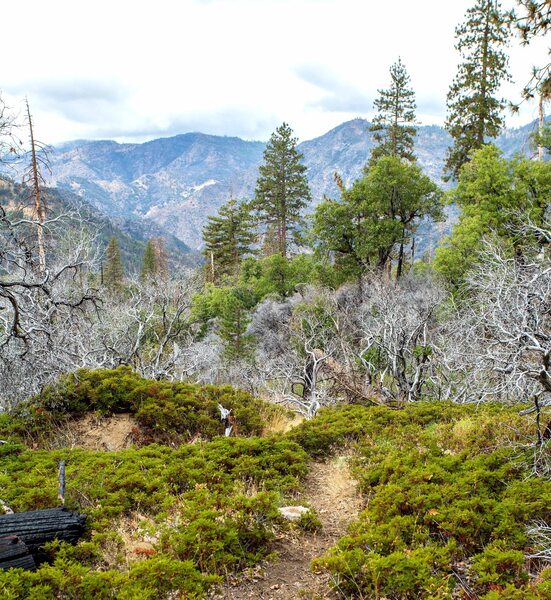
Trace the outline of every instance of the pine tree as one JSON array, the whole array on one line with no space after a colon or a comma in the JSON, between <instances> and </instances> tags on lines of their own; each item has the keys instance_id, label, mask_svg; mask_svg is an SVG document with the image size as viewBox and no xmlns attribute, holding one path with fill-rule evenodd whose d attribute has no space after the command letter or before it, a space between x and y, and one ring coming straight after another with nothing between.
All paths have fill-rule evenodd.
<instances>
[{"instance_id":1,"label":"pine tree","mask_svg":"<svg viewBox=\"0 0 551 600\"><path fill-rule=\"evenodd\" d=\"M157 257L155 247L153 240L149 240L144 250L141 273L139 278L143 281L148 281L153 279L157 276L158 270Z\"/></svg>"},{"instance_id":2,"label":"pine tree","mask_svg":"<svg viewBox=\"0 0 551 600\"><path fill-rule=\"evenodd\" d=\"M252 342L252 336L247 333L247 329L250 322L250 310L254 304L254 299L249 288L235 287L233 288L228 288L221 305L218 334L224 342L224 354L229 359L244 358L250 350Z\"/></svg>"},{"instance_id":3,"label":"pine tree","mask_svg":"<svg viewBox=\"0 0 551 600\"><path fill-rule=\"evenodd\" d=\"M272 135L264 152L264 164L260 166L253 206L258 216L259 221L268 229L272 227L276 230L278 251L282 256L286 257L291 239L298 242L300 229L303 222L302 212L311 198L311 194L305 173L307 168L301 163L303 156L296 148L297 138L292 137L292 129L284 122Z\"/></svg>"},{"instance_id":4,"label":"pine tree","mask_svg":"<svg viewBox=\"0 0 551 600\"><path fill-rule=\"evenodd\" d=\"M203 228L203 239L205 246L203 253L206 259L206 267L208 280L216 284L228 277L237 276L243 257L252 253L251 247L255 240L255 235L253 221L248 205L231 199L228 203L222 206L216 216L209 216L207 225Z\"/></svg>"},{"instance_id":5,"label":"pine tree","mask_svg":"<svg viewBox=\"0 0 551 600\"><path fill-rule=\"evenodd\" d=\"M381 156L393 156L411 161L415 160L413 150L416 133L415 120L415 111L416 107L414 91L409 88L410 78L400 58L390 67L391 85L387 90L378 90L380 97L373 102L378 111L369 130L375 133L373 137L378 144L371 152L368 166L373 165Z\"/></svg>"},{"instance_id":6,"label":"pine tree","mask_svg":"<svg viewBox=\"0 0 551 600\"><path fill-rule=\"evenodd\" d=\"M104 284L113 289L121 288L124 277L124 271L121 258L119 243L116 237L114 235L109 242L106 251L106 264L104 272Z\"/></svg>"},{"instance_id":7,"label":"pine tree","mask_svg":"<svg viewBox=\"0 0 551 600\"><path fill-rule=\"evenodd\" d=\"M511 80L508 71L508 58L503 49L507 44L508 36L508 29L506 25L506 16L501 10L499 2L492 0L477 0L476 5L467 11L467 21L456 29L457 42L456 48L464 59L448 92L446 128L453 139L453 147L448 150L445 169L451 176L457 179L462 166L470 160L469 155L472 151L481 148L489 139L497 137L504 124L501 112L505 106L505 99L496 97L503 80Z\"/></svg>"},{"instance_id":8,"label":"pine tree","mask_svg":"<svg viewBox=\"0 0 551 600\"><path fill-rule=\"evenodd\" d=\"M514 25L521 38L522 45L528 45L536 38L549 36L551 29L551 2L548 0L516 0L516 4L520 7L520 14L513 10L508 13L508 17ZM534 66L532 70L532 76L523 89L522 95L524 100L532 99L539 92L547 86L551 86L551 62L545 60L542 66ZM547 55L551 54L551 48L547 48ZM513 110L518 110L518 106L512 105Z\"/></svg>"}]
</instances>

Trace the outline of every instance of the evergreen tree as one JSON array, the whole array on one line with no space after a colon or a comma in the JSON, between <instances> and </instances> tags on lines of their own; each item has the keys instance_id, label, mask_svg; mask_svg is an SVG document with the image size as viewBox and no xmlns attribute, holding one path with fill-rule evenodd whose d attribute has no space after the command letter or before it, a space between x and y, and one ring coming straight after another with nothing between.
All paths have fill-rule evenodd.
<instances>
[{"instance_id":1,"label":"evergreen tree","mask_svg":"<svg viewBox=\"0 0 551 600\"><path fill-rule=\"evenodd\" d=\"M378 90L380 97L373 102L378 111L368 131L375 132L373 136L378 145L372 149L368 166L373 165L381 156L394 156L411 161L415 160L413 150L416 133L415 120L415 111L416 107L414 91L409 88L410 78L400 57L397 62L390 67L391 85L387 90Z\"/></svg>"},{"instance_id":2,"label":"evergreen tree","mask_svg":"<svg viewBox=\"0 0 551 600\"><path fill-rule=\"evenodd\" d=\"M505 100L496 96L503 81L511 79L508 73L508 58L503 49L507 44L509 34L506 24L506 16L501 10L499 2L492 0L477 0L476 5L467 11L467 21L456 29L457 44L456 48L461 54L463 61L449 90L447 98L448 115L446 121L446 128L453 139L453 147L448 150L445 166L447 173L457 179L462 165L469 161L469 154L474 150L481 148L488 139L497 137L503 127L504 121L501 113L505 105Z\"/></svg>"},{"instance_id":3,"label":"evergreen tree","mask_svg":"<svg viewBox=\"0 0 551 600\"><path fill-rule=\"evenodd\" d=\"M506 160L496 146L489 144L472 154L472 159L461 171L457 186L450 193L449 199L462 209L458 223L454 225L451 235L443 239L436 252L434 267L447 281L451 287L458 287L463 283L467 273L477 262L483 238L491 235L497 238L503 251L517 254L521 252L524 241L514 232L520 230L523 222L529 221L541 226L549 209L551 194L551 170L548 163L522 159Z\"/></svg>"},{"instance_id":4,"label":"evergreen tree","mask_svg":"<svg viewBox=\"0 0 551 600\"><path fill-rule=\"evenodd\" d=\"M158 272L157 256L153 240L149 240L145 248L143 256L141 273L139 278L143 281L147 281L155 278Z\"/></svg>"},{"instance_id":5,"label":"evergreen tree","mask_svg":"<svg viewBox=\"0 0 551 600\"><path fill-rule=\"evenodd\" d=\"M106 251L106 263L104 273L104 284L113 289L120 288L122 285L124 277L124 271L121 258L119 243L117 238L114 235L109 242Z\"/></svg>"},{"instance_id":6,"label":"evergreen tree","mask_svg":"<svg viewBox=\"0 0 551 600\"><path fill-rule=\"evenodd\" d=\"M278 252L286 258L290 240L298 241L298 234L303 221L302 212L311 198L309 186L305 174L306 168L301 162L303 156L296 148L297 138L292 137L292 129L284 122L272 135L264 152L264 164L260 166L253 206L258 216L259 221L269 230L273 227L277 235L277 242Z\"/></svg>"},{"instance_id":7,"label":"evergreen tree","mask_svg":"<svg viewBox=\"0 0 551 600\"><path fill-rule=\"evenodd\" d=\"M534 38L547 36L548 40L551 27L551 2L547 0L516 0L516 4L520 7L520 14L513 10L508 13L508 17L514 25L521 38L521 43L528 46ZM551 87L551 62L545 61L543 66L534 66L532 70L532 76L524 88L522 94L524 100L532 99L538 92L541 93L542 89ZM551 48L547 48L547 55L551 55ZM518 106L512 105L513 110L518 110Z\"/></svg>"},{"instance_id":8,"label":"evergreen tree","mask_svg":"<svg viewBox=\"0 0 551 600\"><path fill-rule=\"evenodd\" d=\"M224 342L224 353L227 358L232 359L241 358L245 357L251 348L252 340L252 336L247 334L247 329L250 322L250 310L254 305L254 299L249 289L242 287L228 288L222 300L219 321L219 333L220 337Z\"/></svg>"},{"instance_id":9,"label":"evergreen tree","mask_svg":"<svg viewBox=\"0 0 551 600\"><path fill-rule=\"evenodd\" d=\"M222 206L216 216L209 216L207 225L203 228L203 238L205 245L203 253L206 259L206 266L208 278L212 283L219 283L227 277L233 277L237 275L243 257L252 252L251 247L255 240L256 235L253 229L253 222L248 205L244 203L239 203L232 199Z\"/></svg>"},{"instance_id":10,"label":"evergreen tree","mask_svg":"<svg viewBox=\"0 0 551 600\"><path fill-rule=\"evenodd\" d=\"M350 276L360 276L367 268L375 267L382 270L388 267L393 259L397 259L397 278L401 275L403 269L405 245L410 242L422 218L429 217L439 221L442 217L441 204L441 191L421 170L416 164L407 163L396 157L382 157L370 168L366 178L356 181L349 190L342 188L342 201L326 200L317 206L314 216L314 233L322 249L336 253L336 258L342 269L347 271Z\"/></svg>"}]
</instances>

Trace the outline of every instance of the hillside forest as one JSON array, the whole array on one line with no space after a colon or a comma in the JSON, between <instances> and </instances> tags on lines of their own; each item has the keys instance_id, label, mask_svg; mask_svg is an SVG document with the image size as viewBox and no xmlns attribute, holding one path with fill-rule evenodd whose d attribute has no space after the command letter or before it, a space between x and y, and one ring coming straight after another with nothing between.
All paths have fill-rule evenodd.
<instances>
[{"instance_id":1,"label":"hillside forest","mask_svg":"<svg viewBox=\"0 0 551 600\"><path fill-rule=\"evenodd\" d=\"M448 91L446 128L452 142L444 157L446 189L423 171L416 158L416 97L404 58L395 59L375 101L376 116L365 133L375 139L360 178L349 184L336 169L332 177L337 193L313 206L307 171L291 126L282 122L267 142L251 198L228 198L202 228L200 258L181 242L155 229L124 229L81 198L48 186L48 148L35 139L30 100L26 105L23 125L6 105L0 104L0 428L0 597L10 599L317 598L551 600L551 127L544 110L551 97L550 65L536 65L519 95L539 106L540 118L530 138L532 153L506 157L493 142L503 130L509 103L499 92L508 77L508 43L529 43L550 33L551 9L548 1L517 0L515 11L505 12L495 0L474 0L454 39L461 62ZM36 552L34 569L2 569L2 527L9 515L60 506L87 516L85 530L76 544L55 537ZM420 247L419 231L437 231L452 207L458 216L448 234ZM285 517L286 506L305 505L298 518ZM60 461L67 481L57 488Z\"/></svg>"}]
</instances>

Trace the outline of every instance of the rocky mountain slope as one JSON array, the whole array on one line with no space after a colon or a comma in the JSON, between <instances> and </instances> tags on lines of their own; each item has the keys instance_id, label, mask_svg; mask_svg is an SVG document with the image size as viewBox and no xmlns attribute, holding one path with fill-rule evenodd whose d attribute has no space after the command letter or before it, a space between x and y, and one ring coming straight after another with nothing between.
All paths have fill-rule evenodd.
<instances>
[{"instance_id":1,"label":"rocky mountain slope","mask_svg":"<svg viewBox=\"0 0 551 600\"><path fill-rule=\"evenodd\" d=\"M156 237L163 237L171 265L173 269L196 265L199 257L183 242L174 236L169 235L156 224L134 217L113 216L109 217L82 198L66 189L46 188L44 194L50 214L65 214L67 226L76 228L82 225L97 234L97 241L101 250L105 249L111 237L116 237L119 242L122 260L128 273L139 272L143 253L148 239ZM22 211L29 205L29 190L6 177L0 177L0 205L9 211Z\"/></svg>"},{"instance_id":2,"label":"rocky mountain slope","mask_svg":"<svg viewBox=\"0 0 551 600\"><path fill-rule=\"evenodd\" d=\"M71 190L110 216L135 219L156 226L193 247L200 247L201 231L208 215L214 213L229 197L248 198L253 195L258 166L261 162L264 143L195 133L189 133L169 138L163 138L140 144L121 144L111 141L76 141L57 147L52 156L52 185ZM333 173L338 170L347 185L359 176L373 145L373 139L368 130L369 123L362 119L356 119L342 124L320 137L301 143L315 204L325 195L335 196L337 191L333 181ZM443 158L450 142L448 134L439 126L419 127L416 150L420 165L435 181L441 181ZM507 131L496 141L507 156L528 151L527 137L535 125L530 124L521 128Z\"/></svg>"}]
</instances>

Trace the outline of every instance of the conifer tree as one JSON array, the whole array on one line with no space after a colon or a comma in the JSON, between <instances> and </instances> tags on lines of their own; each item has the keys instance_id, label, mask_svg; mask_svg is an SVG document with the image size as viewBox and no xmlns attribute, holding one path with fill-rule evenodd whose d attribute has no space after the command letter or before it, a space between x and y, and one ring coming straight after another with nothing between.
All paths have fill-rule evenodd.
<instances>
[{"instance_id":1,"label":"conifer tree","mask_svg":"<svg viewBox=\"0 0 551 600\"><path fill-rule=\"evenodd\" d=\"M447 95L447 103L448 113L445 126L453 139L453 147L449 149L445 165L445 171L457 180L461 166L470 160L469 155L472 151L480 148L490 139L497 137L503 127L504 121L501 113L506 104L504 98L498 98L497 94L503 81L511 79L508 73L508 58L503 49L507 44L508 30L506 23L506 15L501 10L499 2L495 0L477 0L475 6L467 11L467 21L456 29L456 48L461 54L463 61Z\"/></svg>"},{"instance_id":2,"label":"conifer tree","mask_svg":"<svg viewBox=\"0 0 551 600\"><path fill-rule=\"evenodd\" d=\"M378 144L371 152L368 166L373 165L381 156L393 156L411 161L415 160L413 150L416 133L415 120L415 111L416 107L414 90L410 89L410 78L400 58L390 67L391 85L387 90L378 90L380 97L373 102L378 111L369 130L375 133L373 137Z\"/></svg>"},{"instance_id":3,"label":"conifer tree","mask_svg":"<svg viewBox=\"0 0 551 600\"><path fill-rule=\"evenodd\" d=\"M311 198L311 194L305 173L307 168L301 163L303 156L296 148L297 138L292 136L292 129L284 122L272 135L264 152L264 163L260 165L253 206L258 216L259 222L268 229L273 227L276 231L278 251L282 256L287 257L290 240L298 241L300 228L303 223L302 212Z\"/></svg>"},{"instance_id":4,"label":"conifer tree","mask_svg":"<svg viewBox=\"0 0 551 600\"><path fill-rule=\"evenodd\" d=\"M208 222L203 231L203 238L205 245L203 253L206 259L206 268L209 281L216 284L221 282L225 278L237 275L243 257L252 253L251 247L255 240L255 235L253 221L248 204L240 203L231 198L230 201L221 207L217 215L208 217Z\"/></svg>"},{"instance_id":5,"label":"conifer tree","mask_svg":"<svg viewBox=\"0 0 551 600\"><path fill-rule=\"evenodd\" d=\"M153 240L149 240L144 250L141 273L139 278L143 281L147 281L152 279L156 277L158 270L157 257L154 242Z\"/></svg>"},{"instance_id":6,"label":"conifer tree","mask_svg":"<svg viewBox=\"0 0 551 600\"><path fill-rule=\"evenodd\" d=\"M219 334L224 343L224 353L227 358L232 359L241 358L245 357L251 348L252 336L247 334L247 329L250 322L250 310L255 303L249 288L235 287L229 289L225 295L221 307L219 322Z\"/></svg>"},{"instance_id":7,"label":"conifer tree","mask_svg":"<svg viewBox=\"0 0 551 600\"><path fill-rule=\"evenodd\" d=\"M106 264L104 272L104 284L113 289L119 288L122 285L124 277L124 271L121 258L119 243L116 237L114 235L109 242L106 251Z\"/></svg>"}]
</instances>

